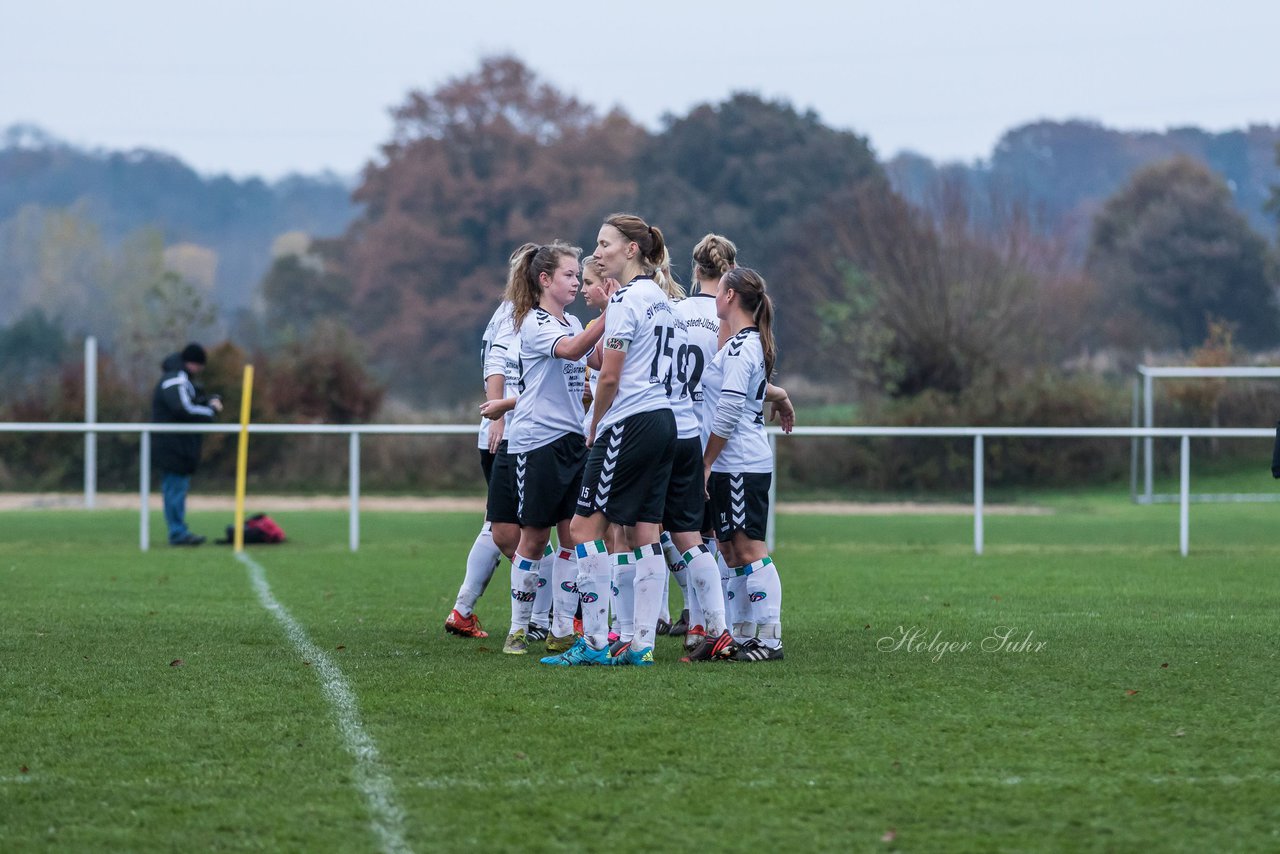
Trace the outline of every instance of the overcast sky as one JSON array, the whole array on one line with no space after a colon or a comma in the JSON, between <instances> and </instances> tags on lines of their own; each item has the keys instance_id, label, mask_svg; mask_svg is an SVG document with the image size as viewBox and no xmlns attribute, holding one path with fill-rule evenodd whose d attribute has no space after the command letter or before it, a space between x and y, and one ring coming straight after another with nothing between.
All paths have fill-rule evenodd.
<instances>
[{"instance_id":1,"label":"overcast sky","mask_svg":"<svg viewBox=\"0 0 1280 854\"><path fill-rule=\"evenodd\" d=\"M483 55L512 52L554 86L604 110L616 105L654 129L664 113L684 114L693 105L746 89L816 111L827 124L864 134L883 159L906 149L940 160L985 159L1004 130L1038 119L1090 118L1124 130L1193 125L1217 131L1257 123L1280 124L1280 73L1276 67L1280 0L1076 0L859 0L819 2L656 0L624 4L589 2L426 2L422 0L157 2L153 0L4 0L0 5L0 127L29 121L76 145L114 149L144 147L175 154L201 172L274 178L290 172L355 174L391 133L388 112L412 89L432 90L447 79L472 72Z\"/></svg>"}]
</instances>

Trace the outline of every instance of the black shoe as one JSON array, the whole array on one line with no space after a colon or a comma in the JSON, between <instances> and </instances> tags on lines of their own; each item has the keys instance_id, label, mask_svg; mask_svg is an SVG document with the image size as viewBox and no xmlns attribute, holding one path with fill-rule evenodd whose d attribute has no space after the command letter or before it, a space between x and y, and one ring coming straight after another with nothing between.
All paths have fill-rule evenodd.
<instances>
[{"instance_id":1,"label":"black shoe","mask_svg":"<svg viewBox=\"0 0 1280 854\"><path fill-rule=\"evenodd\" d=\"M549 633L548 628L531 624L528 628L526 634L526 639L528 642L543 641L547 640Z\"/></svg>"},{"instance_id":2,"label":"black shoe","mask_svg":"<svg viewBox=\"0 0 1280 854\"><path fill-rule=\"evenodd\" d=\"M689 626L689 609L683 609L680 616L677 621L672 624L668 632L669 636L682 636L686 634Z\"/></svg>"},{"instance_id":3,"label":"black shoe","mask_svg":"<svg viewBox=\"0 0 1280 854\"><path fill-rule=\"evenodd\" d=\"M614 642L609 648L609 656L611 659L620 656L631 647L631 641L624 641L620 639Z\"/></svg>"},{"instance_id":4,"label":"black shoe","mask_svg":"<svg viewBox=\"0 0 1280 854\"><path fill-rule=\"evenodd\" d=\"M718 638L707 637L685 656L680 660L684 663L729 660L738 648L729 632L725 631Z\"/></svg>"},{"instance_id":5,"label":"black shoe","mask_svg":"<svg viewBox=\"0 0 1280 854\"><path fill-rule=\"evenodd\" d=\"M170 540L170 546L198 546L206 542L206 537L198 535L191 532L187 532L176 539Z\"/></svg>"},{"instance_id":6,"label":"black shoe","mask_svg":"<svg viewBox=\"0 0 1280 854\"><path fill-rule=\"evenodd\" d=\"M732 656L732 661L743 662L753 662L782 660L784 656L781 644L775 648L765 646L756 639L752 638L742 645Z\"/></svg>"},{"instance_id":7,"label":"black shoe","mask_svg":"<svg viewBox=\"0 0 1280 854\"><path fill-rule=\"evenodd\" d=\"M656 624L656 635L668 635L671 628L671 623L663 619L659 618Z\"/></svg>"}]
</instances>

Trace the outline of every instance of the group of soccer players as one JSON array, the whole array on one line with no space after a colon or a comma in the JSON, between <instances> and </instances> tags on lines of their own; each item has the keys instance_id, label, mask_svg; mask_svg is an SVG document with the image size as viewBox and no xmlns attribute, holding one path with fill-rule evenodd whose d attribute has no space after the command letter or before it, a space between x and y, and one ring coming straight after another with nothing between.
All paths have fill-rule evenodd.
<instances>
[{"instance_id":1,"label":"group of soccer players","mask_svg":"<svg viewBox=\"0 0 1280 854\"><path fill-rule=\"evenodd\" d=\"M651 665L660 615L666 603L668 570L678 574L689 609L685 662L782 660L780 579L764 542L773 459L765 432L765 403L789 432L796 414L785 390L769 383L776 355L772 303L759 273L736 265L736 246L723 236L707 235L693 251L695 293L688 298L675 280L662 232L636 216L616 213L602 222L593 256L580 260L581 250L563 243L525 244L512 255L505 297L485 331L483 356L486 397L478 446L489 487L486 521L468 556L466 575L444 628L458 636L487 637L473 609L503 555L511 562L511 627L502 652L525 655L533 642L546 642L546 666ZM567 309L580 292L602 314L585 328ZM548 544L556 527L558 549ZM617 632L610 632L611 605Z\"/></svg>"}]
</instances>

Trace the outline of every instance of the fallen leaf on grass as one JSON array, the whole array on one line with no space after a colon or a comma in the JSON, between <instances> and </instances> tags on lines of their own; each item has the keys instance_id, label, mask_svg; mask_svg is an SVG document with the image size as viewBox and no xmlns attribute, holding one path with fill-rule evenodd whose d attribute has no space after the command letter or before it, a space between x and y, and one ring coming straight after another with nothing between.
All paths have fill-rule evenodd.
<instances>
[{"instance_id":1,"label":"fallen leaf on grass","mask_svg":"<svg viewBox=\"0 0 1280 854\"><path fill-rule=\"evenodd\" d=\"M994 600L999 601L1003 598L1002 597L998 595L993 595L991 598Z\"/></svg>"},{"instance_id":2,"label":"fallen leaf on grass","mask_svg":"<svg viewBox=\"0 0 1280 854\"><path fill-rule=\"evenodd\" d=\"M885 832L880 839L880 841L887 843L895 841L897 836L896 829L891 828Z\"/></svg>"},{"instance_id":3,"label":"fallen leaf on grass","mask_svg":"<svg viewBox=\"0 0 1280 854\"><path fill-rule=\"evenodd\" d=\"M1135 689L1126 690L1126 695L1131 696L1135 695L1139 693L1139 691Z\"/></svg>"},{"instance_id":4,"label":"fallen leaf on grass","mask_svg":"<svg viewBox=\"0 0 1280 854\"><path fill-rule=\"evenodd\" d=\"M347 646L343 645L339 645L334 649L339 650L345 650Z\"/></svg>"},{"instance_id":5,"label":"fallen leaf on grass","mask_svg":"<svg viewBox=\"0 0 1280 854\"><path fill-rule=\"evenodd\" d=\"M515 758L520 759L518 760L523 760L527 759L527 755L523 752L515 752Z\"/></svg>"},{"instance_id":6,"label":"fallen leaf on grass","mask_svg":"<svg viewBox=\"0 0 1280 854\"><path fill-rule=\"evenodd\" d=\"M872 629L870 624L866 624L865 626L864 624L864 630Z\"/></svg>"},{"instance_id":7,"label":"fallen leaf on grass","mask_svg":"<svg viewBox=\"0 0 1280 854\"><path fill-rule=\"evenodd\" d=\"M20 773L25 774L29 773L29 768L25 764L20 767Z\"/></svg>"},{"instance_id":8,"label":"fallen leaf on grass","mask_svg":"<svg viewBox=\"0 0 1280 854\"><path fill-rule=\"evenodd\" d=\"M1172 737L1179 738L1184 737L1185 733L1184 729L1180 728L1172 733Z\"/></svg>"},{"instance_id":9,"label":"fallen leaf on grass","mask_svg":"<svg viewBox=\"0 0 1280 854\"><path fill-rule=\"evenodd\" d=\"M174 667L179 667L184 666L185 663L183 659L175 659L171 661L169 666Z\"/></svg>"},{"instance_id":10,"label":"fallen leaf on grass","mask_svg":"<svg viewBox=\"0 0 1280 854\"><path fill-rule=\"evenodd\" d=\"M309 661L305 661L305 660L302 662L304 666L308 666L309 668L313 664Z\"/></svg>"},{"instance_id":11,"label":"fallen leaf on grass","mask_svg":"<svg viewBox=\"0 0 1280 854\"><path fill-rule=\"evenodd\" d=\"M1169 663L1166 662L1161 664L1161 668L1166 669L1169 667Z\"/></svg>"}]
</instances>

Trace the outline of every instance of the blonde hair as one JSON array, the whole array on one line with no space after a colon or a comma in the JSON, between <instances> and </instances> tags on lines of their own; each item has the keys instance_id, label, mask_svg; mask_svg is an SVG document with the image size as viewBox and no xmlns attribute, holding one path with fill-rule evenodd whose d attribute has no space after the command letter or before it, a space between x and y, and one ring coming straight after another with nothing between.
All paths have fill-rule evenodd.
<instances>
[{"instance_id":1,"label":"blonde hair","mask_svg":"<svg viewBox=\"0 0 1280 854\"><path fill-rule=\"evenodd\" d=\"M539 302L542 292L539 280L542 273L553 275L563 257L579 258L582 249L557 240L547 245L528 243L516 250L509 259L509 273L505 297L513 304L514 326L519 331L524 318Z\"/></svg>"},{"instance_id":2,"label":"blonde hair","mask_svg":"<svg viewBox=\"0 0 1280 854\"><path fill-rule=\"evenodd\" d=\"M743 302L743 307L751 314L754 325L758 328L764 355L766 380L771 379L776 361L777 349L772 327L774 314L772 302L766 291L766 282L758 272L749 268L735 267L727 272L721 280L721 288L735 291Z\"/></svg>"},{"instance_id":3,"label":"blonde hair","mask_svg":"<svg viewBox=\"0 0 1280 854\"><path fill-rule=\"evenodd\" d=\"M719 279L735 266L737 249L736 245L726 237L708 232L693 249L692 278L696 281Z\"/></svg>"}]
</instances>

